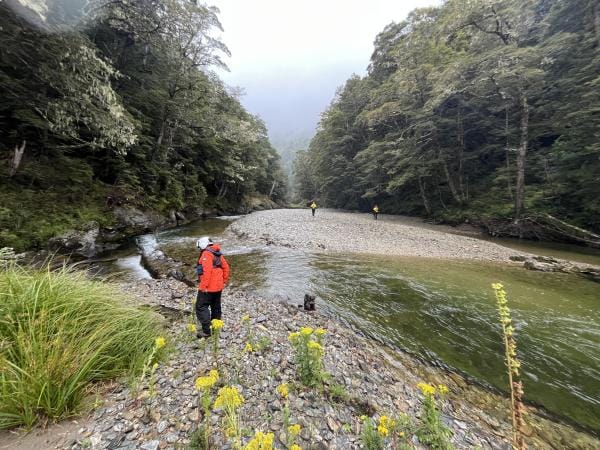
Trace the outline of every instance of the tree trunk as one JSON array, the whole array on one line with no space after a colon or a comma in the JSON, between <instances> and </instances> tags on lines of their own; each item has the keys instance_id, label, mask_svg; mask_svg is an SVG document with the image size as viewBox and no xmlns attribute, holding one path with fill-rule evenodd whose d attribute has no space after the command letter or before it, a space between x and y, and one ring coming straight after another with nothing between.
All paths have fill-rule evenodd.
<instances>
[{"instance_id":1,"label":"tree trunk","mask_svg":"<svg viewBox=\"0 0 600 450\"><path fill-rule=\"evenodd\" d=\"M443 161L442 165L443 165L444 172L446 176L448 184L454 199L458 204L462 204L463 200L457 189L454 181L451 175L447 165L446 161Z\"/></svg>"},{"instance_id":2,"label":"tree trunk","mask_svg":"<svg viewBox=\"0 0 600 450\"><path fill-rule=\"evenodd\" d=\"M463 175L464 153L465 149L464 128L464 124L461 109L459 105L458 110L458 119L457 117L458 133L459 146L458 155L458 180L461 197L463 201L466 199L463 180Z\"/></svg>"},{"instance_id":3,"label":"tree trunk","mask_svg":"<svg viewBox=\"0 0 600 450\"><path fill-rule=\"evenodd\" d=\"M506 143L505 147L506 155L507 182L507 188L510 199L514 200L512 192L510 170L510 164L509 141L509 120L508 103L505 106L505 131Z\"/></svg>"},{"instance_id":4,"label":"tree trunk","mask_svg":"<svg viewBox=\"0 0 600 450\"><path fill-rule=\"evenodd\" d=\"M21 146L15 145L15 147L12 160L9 163L9 178L15 175L20 165L25 149L26 145L26 141L24 139Z\"/></svg>"},{"instance_id":5,"label":"tree trunk","mask_svg":"<svg viewBox=\"0 0 600 450\"><path fill-rule=\"evenodd\" d=\"M528 99L523 89L520 94L522 111L521 122L521 131L520 144L517 150L516 164L517 172L516 186L515 207L515 223L519 221L523 213L525 188L525 169L528 140L528 132L529 112Z\"/></svg>"},{"instance_id":6,"label":"tree trunk","mask_svg":"<svg viewBox=\"0 0 600 450\"><path fill-rule=\"evenodd\" d=\"M217 195L217 199L221 199L222 198L226 195L228 186L225 182L222 182Z\"/></svg>"},{"instance_id":7,"label":"tree trunk","mask_svg":"<svg viewBox=\"0 0 600 450\"><path fill-rule=\"evenodd\" d=\"M270 190L268 198L269 197L270 199L272 195L277 184L278 183L274 180L272 184L272 186Z\"/></svg>"},{"instance_id":8,"label":"tree trunk","mask_svg":"<svg viewBox=\"0 0 600 450\"><path fill-rule=\"evenodd\" d=\"M418 179L419 188L424 207L428 216L432 215L431 214L431 209L425 192L425 188L423 179L424 178L419 176Z\"/></svg>"}]
</instances>

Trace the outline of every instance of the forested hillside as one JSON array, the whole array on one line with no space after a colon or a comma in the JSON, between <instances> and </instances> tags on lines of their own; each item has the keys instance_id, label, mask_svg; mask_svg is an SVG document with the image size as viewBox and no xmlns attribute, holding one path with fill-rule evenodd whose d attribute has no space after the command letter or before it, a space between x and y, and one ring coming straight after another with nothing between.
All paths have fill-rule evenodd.
<instances>
[{"instance_id":1,"label":"forested hillside","mask_svg":"<svg viewBox=\"0 0 600 450\"><path fill-rule=\"evenodd\" d=\"M352 76L339 91L323 116L308 152L300 154L294 166L302 197L318 198L327 206L367 210L377 202L384 212L418 215L454 222L468 220L486 224L534 224L544 220L546 227L564 226L547 215L596 232L600 231L600 4L595 0L447 0L443 6L414 10L405 21L388 25L375 39L375 47L366 77Z\"/></svg>"},{"instance_id":2,"label":"forested hillside","mask_svg":"<svg viewBox=\"0 0 600 450\"><path fill-rule=\"evenodd\" d=\"M77 8L77 1L12 1L0 3L0 246L22 249L43 244L50 236L93 220L109 227L114 220L112 210L117 204L166 214L181 211L193 213L205 207L232 211L256 196L267 196L279 202L285 194L285 179L277 154L268 141L265 124L247 112L210 69L222 65L221 57L229 53L225 45L210 34L221 28L216 9L183 0L141 0L87 3L84 10ZM85 20L75 20L85 11Z\"/></svg>"}]
</instances>

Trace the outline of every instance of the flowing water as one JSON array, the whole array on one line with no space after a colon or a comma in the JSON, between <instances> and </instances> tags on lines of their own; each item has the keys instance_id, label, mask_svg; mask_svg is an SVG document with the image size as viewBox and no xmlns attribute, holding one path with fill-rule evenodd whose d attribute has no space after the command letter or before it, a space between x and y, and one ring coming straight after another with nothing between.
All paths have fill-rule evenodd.
<instances>
[{"instance_id":1,"label":"flowing water","mask_svg":"<svg viewBox=\"0 0 600 450\"><path fill-rule=\"evenodd\" d=\"M600 285L571 274L533 272L511 265L463 261L445 261L420 258L381 257L337 254L313 254L282 248L245 246L239 241L220 239L232 267L232 283L235 287L253 289L268 298L284 298L293 303L301 303L305 292L318 294L318 308L374 337L418 355L432 363L460 370L483 383L505 391L507 383L504 373L503 350L491 283L500 281L505 285L511 306L525 382L526 399L542 405L553 414L596 431L600 431ZM158 245L169 255L193 262L197 256L194 239L203 234L220 236L228 221L212 219L188 227L167 231L146 239L146 245Z\"/></svg>"}]
</instances>

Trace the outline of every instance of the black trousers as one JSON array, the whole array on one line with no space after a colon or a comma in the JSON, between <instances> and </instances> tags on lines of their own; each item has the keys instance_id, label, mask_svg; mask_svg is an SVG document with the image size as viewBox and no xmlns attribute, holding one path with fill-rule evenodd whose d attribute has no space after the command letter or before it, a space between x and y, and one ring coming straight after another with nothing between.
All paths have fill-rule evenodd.
<instances>
[{"instance_id":1,"label":"black trousers","mask_svg":"<svg viewBox=\"0 0 600 450\"><path fill-rule=\"evenodd\" d=\"M312 208L312 216L315 216L315 208Z\"/></svg>"},{"instance_id":2,"label":"black trousers","mask_svg":"<svg viewBox=\"0 0 600 450\"><path fill-rule=\"evenodd\" d=\"M374 218L376 220L377 220L378 214L377 212L373 212Z\"/></svg>"},{"instance_id":3,"label":"black trousers","mask_svg":"<svg viewBox=\"0 0 600 450\"><path fill-rule=\"evenodd\" d=\"M211 331L210 327L212 319L221 319L221 291L217 292L204 292L198 291L196 302L196 316L202 327L203 332L210 335Z\"/></svg>"}]
</instances>

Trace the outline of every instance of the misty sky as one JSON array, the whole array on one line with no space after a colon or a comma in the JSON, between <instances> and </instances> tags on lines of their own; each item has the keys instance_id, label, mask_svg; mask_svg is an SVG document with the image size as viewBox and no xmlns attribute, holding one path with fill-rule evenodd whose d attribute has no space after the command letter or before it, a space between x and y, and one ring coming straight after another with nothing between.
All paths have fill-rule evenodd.
<instances>
[{"instance_id":1,"label":"misty sky","mask_svg":"<svg viewBox=\"0 0 600 450\"><path fill-rule=\"evenodd\" d=\"M225 31L221 37L232 52L232 57L225 60L232 72L220 74L226 83L244 88L245 94L241 101L252 113L260 115L266 122L272 137L278 142L283 138L312 134L322 111L329 105L337 87L354 73L364 75L372 52L375 36L390 22L403 20L413 8L438 4L438 0L230 0L207 0L207 4L213 4L221 10L220 18Z\"/></svg>"}]
</instances>

